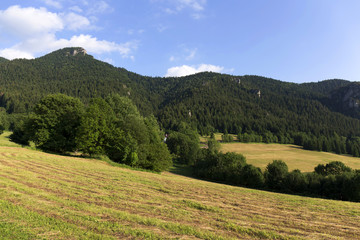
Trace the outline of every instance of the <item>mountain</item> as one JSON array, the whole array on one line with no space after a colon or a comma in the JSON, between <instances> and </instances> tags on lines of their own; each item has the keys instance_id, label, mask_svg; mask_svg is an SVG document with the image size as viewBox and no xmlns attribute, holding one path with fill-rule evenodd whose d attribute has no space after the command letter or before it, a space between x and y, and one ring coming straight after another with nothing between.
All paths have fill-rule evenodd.
<instances>
[{"instance_id":1,"label":"mountain","mask_svg":"<svg viewBox=\"0 0 360 240\"><path fill-rule=\"evenodd\" d=\"M8 59L1 57L0 58L0 64L4 62L10 61Z\"/></svg>"},{"instance_id":2,"label":"mountain","mask_svg":"<svg viewBox=\"0 0 360 240\"><path fill-rule=\"evenodd\" d=\"M140 96L148 92L128 78L127 73L124 69L116 68L107 63L96 60L82 48L66 48L54 52L33 60L18 59L6 62L0 65L0 83L1 91L0 106L5 107L8 112L28 112L40 98L50 93L62 93L79 98L86 103L91 97L104 97L111 93L118 93L122 95L131 95ZM152 106L146 98L140 100L132 97L141 110L152 112Z\"/></svg>"},{"instance_id":3,"label":"mountain","mask_svg":"<svg viewBox=\"0 0 360 240\"><path fill-rule=\"evenodd\" d=\"M58 92L80 98L84 103L88 103L90 98L97 97L104 97L112 93L117 93L132 99L143 115L154 114L164 128L176 128L180 121L184 121L197 127L201 133L208 133L214 130L233 133L245 132L250 133L271 133L280 138L286 139L296 132L303 132L312 134L316 136L330 136L335 132L342 136L360 136L360 121L347 111L343 111L338 106L341 93L351 82L343 80L329 80L317 83L295 84L258 76L235 76L224 74L206 72L184 77L172 77L168 78L143 76L95 59L82 48L65 48L32 60L18 59L10 61L5 61L0 64L0 105L10 113L28 112L45 95Z\"/></svg>"}]
</instances>

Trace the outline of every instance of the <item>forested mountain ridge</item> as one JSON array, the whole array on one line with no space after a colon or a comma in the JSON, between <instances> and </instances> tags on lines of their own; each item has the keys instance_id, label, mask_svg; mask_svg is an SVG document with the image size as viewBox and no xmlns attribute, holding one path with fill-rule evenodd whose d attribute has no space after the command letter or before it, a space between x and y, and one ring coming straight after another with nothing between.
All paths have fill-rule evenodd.
<instances>
[{"instance_id":1,"label":"forested mountain ridge","mask_svg":"<svg viewBox=\"0 0 360 240\"><path fill-rule=\"evenodd\" d=\"M315 93L326 95L328 96L329 95L333 92L342 87L349 85L351 82L346 80L338 79L332 79L330 80L325 80L320 82L314 83L315 82L309 83L304 83L300 84L300 86L307 90L313 91Z\"/></svg>"},{"instance_id":2,"label":"forested mountain ridge","mask_svg":"<svg viewBox=\"0 0 360 240\"><path fill-rule=\"evenodd\" d=\"M9 112L27 112L44 96L50 93L63 93L70 96L77 97L86 103L93 97L104 97L112 93L118 93L122 95L131 95L138 96L144 93L140 85L134 84L121 69L116 68L104 62L94 59L91 55L85 54L71 54L75 51L82 52L83 48L66 48L54 52L33 60L17 59L0 64L0 86L2 95L0 104ZM142 111L152 111L151 106L145 98L138 101L134 97L133 99Z\"/></svg>"},{"instance_id":3,"label":"forested mountain ridge","mask_svg":"<svg viewBox=\"0 0 360 240\"><path fill-rule=\"evenodd\" d=\"M196 126L201 133L208 133L215 130L234 133L256 133L261 134L270 133L279 137L288 138L290 133L301 132L310 133L316 136L330 136L335 132L341 136L360 136L360 121L347 111L343 112L353 117L345 116L342 111L336 104L336 92L342 94L341 89L352 83L344 80L329 80L317 83L295 84L258 76L235 76L224 74L206 72L184 77L172 77L168 78L143 76L95 59L82 48L65 48L32 60L18 59L10 61L0 61L0 106L4 107L9 113L31 111L32 107L44 96L50 93L63 93L67 95L80 98L84 103L88 103L89 99L95 97L105 97L112 93L116 93L131 98L144 115L154 114L164 128L173 128L180 122L184 121Z\"/></svg>"}]
</instances>

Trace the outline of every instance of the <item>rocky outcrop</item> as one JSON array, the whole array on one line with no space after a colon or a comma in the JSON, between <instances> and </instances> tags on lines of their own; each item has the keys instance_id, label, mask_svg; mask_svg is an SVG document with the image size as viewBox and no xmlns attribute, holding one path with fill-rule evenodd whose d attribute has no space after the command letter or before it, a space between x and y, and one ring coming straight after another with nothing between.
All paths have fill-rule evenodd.
<instances>
[{"instance_id":1,"label":"rocky outcrop","mask_svg":"<svg viewBox=\"0 0 360 240\"><path fill-rule=\"evenodd\" d=\"M332 92L331 97L331 98L335 104L336 103L338 109L343 111L352 112L356 112L360 111L360 84L359 82L355 82L343 87L342 87Z\"/></svg>"},{"instance_id":2,"label":"rocky outcrop","mask_svg":"<svg viewBox=\"0 0 360 240\"><path fill-rule=\"evenodd\" d=\"M85 49L78 47L80 48L72 48L68 51L66 52L66 56L72 56L81 55L85 56L87 53Z\"/></svg>"}]
</instances>

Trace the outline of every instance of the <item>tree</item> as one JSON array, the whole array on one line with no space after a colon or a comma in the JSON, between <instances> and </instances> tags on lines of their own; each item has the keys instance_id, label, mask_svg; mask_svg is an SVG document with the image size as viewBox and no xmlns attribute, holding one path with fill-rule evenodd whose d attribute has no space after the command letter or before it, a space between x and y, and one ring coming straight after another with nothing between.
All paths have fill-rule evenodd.
<instances>
[{"instance_id":1,"label":"tree","mask_svg":"<svg viewBox=\"0 0 360 240\"><path fill-rule=\"evenodd\" d=\"M220 147L220 143L215 139L215 135L212 133L210 138L208 139L207 144L209 151L213 153L219 151L221 146Z\"/></svg>"},{"instance_id":2,"label":"tree","mask_svg":"<svg viewBox=\"0 0 360 240\"><path fill-rule=\"evenodd\" d=\"M184 164L190 165L194 165L196 161L199 150L199 137L196 131L191 128L188 124L183 122L177 127L179 131L175 132L175 131L170 133L166 143L169 148L170 152L177 156L177 160Z\"/></svg>"},{"instance_id":3,"label":"tree","mask_svg":"<svg viewBox=\"0 0 360 240\"><path fill-rule=\"evenodd\" d=\"M106 144L109 139L111 134L114 127L115 118L115 114L108 103L105 100L98 98L92 99L90 104L81 118L80 123L78 130L76 139L77 145L79 150L91 155L94 154L104 154Z\"/></svg>"},{"instance_id":4,"label":"tree","mask_svg":"<svg viewBox=\"0 0 360 240\"><path fill-rule=\"evenodd\" d=\"M223 142L233 142L233 138L232 135L231 135L226 132L227 133L224 133L221 137Z\"/></svg>"},{"instance_id":5,"label":"tree","mask_svg":"<svg viewBox=\"0 0 360 240\"><path fill-rule=\"evenodd\" d=\"M77 130L80 125L80 121L84 108L79 99L74 98L61 94L53 94L45 97L35 106L33 115L29 119L27 132L30 140L34 141L36 147L46 150L61 153L73 151L76 149L76 143L75 141Z\"/></svg>"},{"instance_id":6,"label":"tree","mask_svg":"<svg viewBox=\"0 0 360 240\"><path fill-rule=\"evenodd\" d=\"M249 164L248 164L244 166L241 171L241 177L240 175L241 182L239 182L239 184L247 187L256 188L262 188L264 185L265 179L264 181L264 176L261 171L261 169Z\"/></svg>"},{"instance_id":7,"label":"tree","mask_svg":"<svg viewBox=\"0 0 360 240\"><path fill-rule=\"evenodd\" d=\"M315 167L314 171L319 174L324 176L333 175L340 175L345 172L351 172L351 168L348 167L343 163L339 161L333 161L325 165L321 164L320 164L316 167Z\"/></svg>"},{"instance_id":8,"label":"tree","mask_svg":"<svg viewBox=\"0 0 360 240\"><path fill-rule=\"evenodd\" d=\"M274 160L273 162L268 164L265 171L264 176L265 174L265 182L267 186L271 189L279 190L283 189L285 184L284 183L286 178L288 174L288 167L284 161L280 160Z\"/></svg>"},{"instance_id":9,"label":"tree","mask_svg":"<svg viewBox=\"0 0 360 240\"><path fill-rule=\"evenodd\" d=\"M102 99L93 99L90 104L81 120L81 125L79 128L77 139L79 148L84 152L90 154L102 153L107 155L111 160L129 165L130 166L148 169L155 171L162 171L168 169L172 163L171 155L166 146L162 140L162 133L160 130L155 118L151 116L143 118L131 100L117 95L107 97L106 101Z\"/></svg>"},{"instance_id":10,"label":"tree","mask_svg":"<svg viewBox=\"0 0 360 240\"><path fill-rule=\"evenodd\" d=\"M304 175L305 174L302 174L300 170L296 169L295 169L286 176L286 184L288 189L292 192L297 193L301 193L305 192L307 185L306 179Z\"/></svg>"}]
</instances>

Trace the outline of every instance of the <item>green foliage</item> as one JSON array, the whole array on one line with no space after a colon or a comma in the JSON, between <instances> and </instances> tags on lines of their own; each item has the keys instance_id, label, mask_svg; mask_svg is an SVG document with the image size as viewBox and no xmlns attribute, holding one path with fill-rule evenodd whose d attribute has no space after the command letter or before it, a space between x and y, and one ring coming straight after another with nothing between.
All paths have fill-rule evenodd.
<instances>
[{"instance_id":1,"label":"green foliage","mask_svg":"<svg viewBox=\"0 0 360 240\"><path fill-rule=\"evenodd\" d=\"M154 117L143 118L135 106L130 99L117 95L107 96L106 101L102 99L94 99L88 108L82 119L82 123L79 129L77 139L79 148L86 153L93 154L105 153L111 160L129 165L129 166L142 168L160 172L169 168L172 164L171 156L161 137L162 133Z\"/></svg>"},{"instance_id":2,"label":"green foliage","mask_svg":"<svg viewBox=\"0 0 360 240\"><path fill-rule=\"evenodd\" d=\"M106 142L111 134L114 127L113 125L115 120L115 114L109 105L105 100L97 98L92 100L91 103L86 110L85 114L81 117L80 126L77 132L77 136L76 140L77 144L79 150L83 152L91 155L96 154L101 154L105 153Z\"/></svg>"},{"instance_id":3,"label":"green foliage","mask_svg":"<svg viewBox=\"0 0 360 240\"><path fill-rule=\"evenodd\" d=\"M284 161L280 160L274 160L273 162L268 164L264 173L266 185L271 189L279 190L284 188L285 183L287 175L288 175L288 167Z\"/></svg>"},{"instance_id":4,"label":"green foliage","mask_svg":"<svg viewBox=\"0 0 360 240\"><path fill-rule=\"evenodd\" d=\"M179 162L185 164L189 165L193 165L197 158L199 150L199 137L196 131L192 129L187 123L182 123L177 127L178 131L176 132L171 132L168 137L166 143L171 153L175 154Z\"/></svg>"},{"instance_id":5,"label":"green foliage","mask_svg":"<svg viewBox=\"0 0 360 240\"><path fill-rule=\"evenodd\" d=\"M227 133L224 134L220 137L222 138L222 142L233 142L233 137Z\"/></svg>"},{"instance_id":6,"label":"green foliage","mask_svg":"<svg viewBox=\"0 0 360 240\"><path fill-rule=\"evenodd\" d=\"M242 169L240 178L241 180L239 183L240 185L252 188L262 188L264 185L265 181L263 173L262 174L261 169L254 166L250 164L246 164Z\"/></svg>"},{"instance_id":7,"label":"green foliage","mask_svg":"<svg viewBox=\"0 0 360 240\"><path fill-rule=\"evenodd\" d=\"M92 99L88 107L84 110L83 104L77 99L61 94L56 94L45 97L35 106L34 113L27 118L17 122L14 126L14 131L11 137L12 140L22 144L29 144L30 140L34 142L36 147L49 151L63 153L78 150L85 154L93 156L105 154L113 161L129 165L133 167L142 168L160 172L169 168L172 164L172 159L169 151L166 146L162 141L163 134L160 130L155 118L151 116L144 118L141 116L136 107L129 99L116 95L112 96L108 96L106 100L99 98Z\"/></svg>"},{"instance_id":8,"label":"green foliage","mask_svg":"<svg viewBox=\"0 0 360 240\"><path fill-rule=\"evenodd\" d=\"M221 146L219 142L216 140L214 135L213 135L208 139L207 144L209 151L213 153L219 151Z\"/></svg>"},{"instance_id":9,"label":"green foliage","mask_svg":"<svg viewBox=\"0 0 360 240\"><path fill-rule=\"evenodd\" d=\"M340 175L346 172L351 172L352 170L343 163L339 161L334 161L325 165L321 164L320 164L316 167L315 167L314 171L319 174L322 175L326 176L331 175Z\"/></svg>"},{"instance_id":10,"label":"green foliage","mask_svg":"<svg viewBox=\"0 0 360 240\"><path fill-rule=\"evenodd\" d=\"M75 139L78 128L80 124L80 120L84 110L83 104L77 99L61 94L53 94L43 98L34 108L34 114L30 116L29 120L26 124L27 129L26 130L30 140L33 141L38 148L50 151L62 153L76 150L76 144Z\"/></svg>"},{"instance_id":11,"label":"green foliage","mask_svg":"<svg viewBox=\"0 0 360 240\"><path fill-rule=\"evenodd\" d=\"M226 182L235 184L239 182L239 178L241 170L246 164L246 160L244 156L240 154L232 153L211 152L211 151L207 149L203 149L202 152L201 157L199 158L194 166L194 170L196 175L202 178L218 181Z\"/></svg>"},{"instance_id":12,"label":"green foliage","mask_svg":"<svg viewBox=\"0 0 360 240\"><path fill-rule=\"evenodd\" d=\"M307 183L306 178L304 174L302 174L300 170L296 169L297 170L294 170L288 174L287 174L286 178L286 182L284 184L291 192L298 193L302 193L306 190L307 186Z\"/></svg>"}]
</instances>

